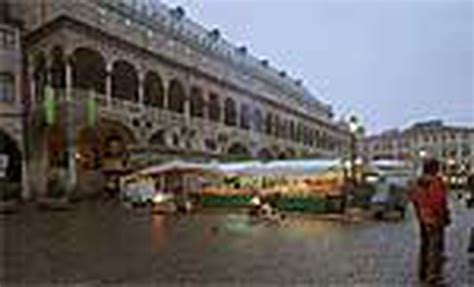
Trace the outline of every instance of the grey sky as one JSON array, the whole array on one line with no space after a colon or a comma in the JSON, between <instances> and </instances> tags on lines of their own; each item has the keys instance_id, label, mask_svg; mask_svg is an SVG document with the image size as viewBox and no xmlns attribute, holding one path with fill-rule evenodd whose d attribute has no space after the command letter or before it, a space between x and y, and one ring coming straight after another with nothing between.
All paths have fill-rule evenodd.
<instances>
[{"instance_id":1,"label":"grey sky","mask_svg":"<svg viewBox=\"0 0 474 287\"><path fill-rule=\"evenodd\" d=\"M209 28L218 27L226 38L237 45L246 44L257 57L268 58L278 69L285 69L290 75L303 78L306 85L313 91L326 84L325 93L321 98L333 106L338 116L344 116L354 112L360 115L370 133L393 127L404 127L415 121L440 118L451 124L467 124L474 127L473 18L473 2L466 0L361 1L279 0L161 0L173 6L180 5L184 7L188 16Z\"/></svg>"}]
</instances>

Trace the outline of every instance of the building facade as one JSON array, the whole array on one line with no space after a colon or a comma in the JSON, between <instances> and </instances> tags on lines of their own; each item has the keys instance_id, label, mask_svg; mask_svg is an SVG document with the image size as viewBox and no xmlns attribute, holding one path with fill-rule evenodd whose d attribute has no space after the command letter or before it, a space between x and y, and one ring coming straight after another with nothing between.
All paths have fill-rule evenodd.
<instances>
[{"instance_id":1,"label":"building facade","mask_svg":"<svg viewBox=\"0 0 474 287\"><path fill-rule=\"evenodd\" d=\"M2 88L9 91L0 100L0 131L15 142L24 158L28 158L29 170L45 170L49 167L65 165L78 171L93 169L119 169L125 166L135 166L175 157L199 160L256 158L337 157L345 154L351 137L345 125L336 122L331 107L317 100L304 86L301 80L292 79L283 71L278 71L266 60L257 60L244 46L236 47L225 40L218 29L208 30L187 18L182 7L171 8L161 4L151 4L146 1L106 0L66 0L8 1L2 0L15 25L6 25L7 35L13 33L14 43L2 46L2 65L0 69Z\"/></svg>"},{"instance_id":2,"label":"building facade","mask_svg":"<svg viewBox=\"0 0 474 287\"><path fill-rule=\"evenodd\" d=\"M26 186L25 168L24 145L22 97L22 56L21 26L18 20L8 7L7 3L0 2L0 180L21 183Z\"/></svg>"},{"instance_id":3,"label":"building facade","mask_svg":"<svg viewBox=\"0 0 474 287\"><path fill-rule=\"evenodd\" d=\"M370 136L364 139L363 146L363 153L369 159L394 159L418 161L425 157L433 157L439 160L443 163L443 168L446 173L459 174L474 172L474 127L469 127L447 126L441 121L431 121L425 122L417 123L404 130L390 130L377 135Z\"/></svg>"}]
</instances>

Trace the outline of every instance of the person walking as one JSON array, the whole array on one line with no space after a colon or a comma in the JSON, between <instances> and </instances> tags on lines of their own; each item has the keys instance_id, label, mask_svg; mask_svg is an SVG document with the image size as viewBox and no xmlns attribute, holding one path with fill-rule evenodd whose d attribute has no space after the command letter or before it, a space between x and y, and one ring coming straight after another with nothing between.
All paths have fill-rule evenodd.
<instances>
[{"instance_id":1,"label":"person walking","mask_svg":"<svg viewBox=\"0 0 474 287\"><path fill-rule=\"evenodd\" d=\"M444 260L444 239L445 227L450 223L450 214L447 202L447 189L439 174L439 162L434 159L429 159L423 163L423 173L417 181L409 194L409 198L414 205L420 228L419 274L419 279L423 282L437 286L436 284L442 284L442 264Z\"/></svg>"}]
</instances>

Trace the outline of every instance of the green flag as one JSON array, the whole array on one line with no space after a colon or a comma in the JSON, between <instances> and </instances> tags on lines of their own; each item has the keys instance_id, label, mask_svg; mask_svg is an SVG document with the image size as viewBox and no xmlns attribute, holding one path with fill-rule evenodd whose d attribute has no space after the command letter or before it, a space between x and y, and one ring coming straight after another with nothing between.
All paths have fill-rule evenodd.
<instances>
[{"instance_id":1,"label":"green flag","mask_svg":"<svg viewBox=\"0 0 474 287\"><path fill-rule=\"evenodd\" d=\"M89 93L89 94L86 105L86 116L87 124L90 126L94 126L96 121L97 106L95 98L95 91L93 90L92 89Z\"/></svg>"},{"instance_id":2,"label":"green flag","mask_svg":"<svg viewBox=\"0 0 474 287\"><path fill-rule=\"evenodd\" d=\"M56 110L55 93L52 87L48 86L46 86L44 92L44 99L43 106L45 114L46 123L49 125L53 125L55 122L56 114Z\"/></svg>"}]
</instances>

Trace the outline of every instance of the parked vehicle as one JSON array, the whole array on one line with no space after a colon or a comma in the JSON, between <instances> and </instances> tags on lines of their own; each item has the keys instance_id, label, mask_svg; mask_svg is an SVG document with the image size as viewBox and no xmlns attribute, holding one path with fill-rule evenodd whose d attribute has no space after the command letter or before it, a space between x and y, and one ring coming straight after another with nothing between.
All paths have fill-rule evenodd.
<instances>
[{"instance_id":1,"label":"parked vehicle","mask_svg":"<svg viewBox=\"0 0 474 287\"><path fill-rule=\"evenodd\" d=\"M378 219L398 218L400 219L404 218L407 206L407 196L409 182L414 176L413 170L409 167L397 162L392 164L385 162L383 165L377 166L374 172L370 174L370 180L375 186L375 194L372 196L370 209L374 217Z\"/></svg>"},{"instance_id":2,"label":"parked vehicle","mask_svg":"<svg viewBox=\"0 0 474 287\"><path fill-rule=\"evenodd\" d=\"M376 185L376 191L374 195L371 200L371 204L370 209L373 215L376 219L399 218L404 218L407 204L406 195L407 188L389 182L385 177L381 177L379 182Z\"/></svg>"},{"instance_id":3,"label":"parked vehicle","mask_svg":"<svg viewBox=\"0 0 474 287\"><path fill-rule=\"evenodd\" d=\"M146 178L139 178L135 179L132 179L126 182L123 186L121 192L121 199L130 202L134 205L139 205L152 204L155 193L155 188L153 180Z\"/></svg>"}]
</instances>

